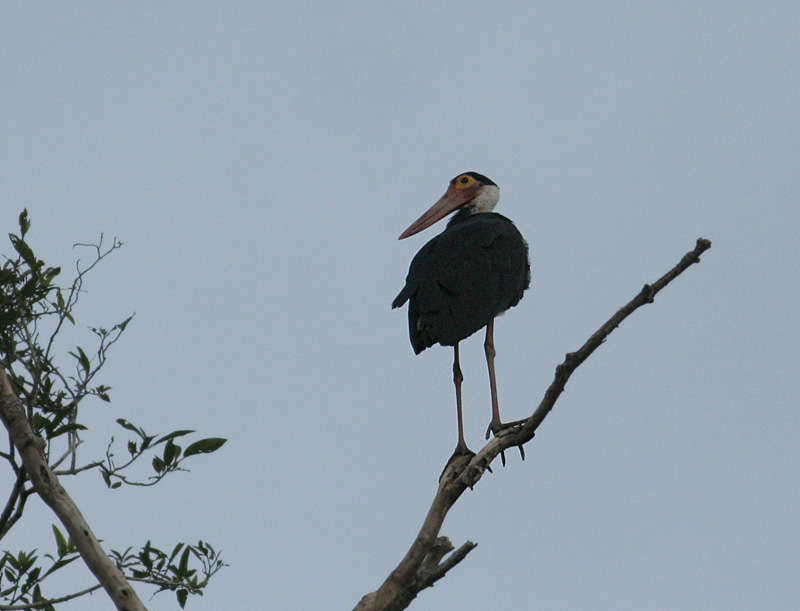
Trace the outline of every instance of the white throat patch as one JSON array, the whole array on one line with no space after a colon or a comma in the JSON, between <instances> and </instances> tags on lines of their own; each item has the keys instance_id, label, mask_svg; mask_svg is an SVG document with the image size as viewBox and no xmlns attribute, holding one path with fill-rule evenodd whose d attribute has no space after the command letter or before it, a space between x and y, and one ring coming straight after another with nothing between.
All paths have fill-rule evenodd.
<instances>
[{"instance_id":1,"label":"white throat patch","mask_svg":"<svg viewBox=\"0 0 800 611\"><path fill-rule=\"evenodd\" d=\"M469 204L470 208L476 213L492 212L499 200L499 188L495 185L485 185L478 196Z\"/></svg>"}]
</instances>

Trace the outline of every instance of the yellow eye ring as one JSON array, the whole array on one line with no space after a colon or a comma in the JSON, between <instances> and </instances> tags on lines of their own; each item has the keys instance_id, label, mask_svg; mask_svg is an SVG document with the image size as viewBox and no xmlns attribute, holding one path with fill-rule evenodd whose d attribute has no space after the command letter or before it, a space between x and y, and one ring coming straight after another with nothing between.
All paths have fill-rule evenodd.
<instances>
[{"instance_id":1,"label":"yellow eye ring","mask_svg":"<svg viewBox=\"0 0 800 611\"><path fill-rule=\"evenodd\" d=\"M473 177L467 174L462 174L454 179L453 182L454 186L459 189L465 189L470 187L475 181Z\"/></svg>"}]
</instances>

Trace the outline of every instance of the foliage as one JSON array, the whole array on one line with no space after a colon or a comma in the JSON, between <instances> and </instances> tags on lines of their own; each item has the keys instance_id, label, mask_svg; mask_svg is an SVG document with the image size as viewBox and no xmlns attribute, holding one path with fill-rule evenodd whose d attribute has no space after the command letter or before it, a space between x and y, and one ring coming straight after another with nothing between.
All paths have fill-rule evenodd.
<instances>
[{"instance_id":1,"label":"foliage","mask_svg":"<svg viewBox=\"0 0 800 611\"><path fill-rule=\"evenodd\" d=\"M189 594L203 594L203 589L211 578L224 564L212 546L200 540L196 546L178 543L169 554L153 547L148 540L144 547L139 552L133 552L130 548L123 553L112 551L112 555L119 566L131 575L130 580L158 586L157 592L168 590L175 592L180 606L184 608ZM200 565L201 579L198 575L198 569L190 566L191 559Z\"/></svg>"},{"instance_id":2,"label":"foliage","mask_svg":"<svg viewBox=\"0 0 800 611\"><path fill-rule=\"evenodd\" d=\"M82 432L90 430L81 408L88 397L109 403L111 387L95 380L108 359L109 349L118 341L132 320L133 315L109 327L88 327L94 341L92 347L78 346L66 351L59 348L65 328L75 326L74 314L87 274L123 244L116 239L105 246L102 234L97 244L77 244L93 253L89 264L76 263L76 276L69 285L58 284L62 268L48 266L37 257L26 238L31 225L26 210L19 217L19 235L8 234L15 255L4 257L0 271L0 366L4 367L36 433L44 439L47 459L60 478L95 470L109 488L155 485L175 471L185 471L184 462L193 456L214 452L226 442L221 438L197 439L183 448L176 442L195 433L191 429L153 435L124 418L116 420L127 440L125 461L116 461L112 436L104 457L80 464L78 452ZM182 608L189 594L202 594L209 580L224 564L215 548L201 541L195 546L177 543L168 555L147 542L140 550L110 553L129 579L155 585L158 591L174 591ZM39 554L37 549L13 553L6 550L0 558L0 608L55 609L55 604L97 590L99 584L55 598L43 596L42 589L47 578L80 557L72 542L54 526L55 554ZM14 478L5 504L0 512L0 539L7 535L23 515L26 501L34 492L14 446L0 452ZM131 476L131 465L148 456L153 474L143 479Z\"/></svg>"}]
</instances>

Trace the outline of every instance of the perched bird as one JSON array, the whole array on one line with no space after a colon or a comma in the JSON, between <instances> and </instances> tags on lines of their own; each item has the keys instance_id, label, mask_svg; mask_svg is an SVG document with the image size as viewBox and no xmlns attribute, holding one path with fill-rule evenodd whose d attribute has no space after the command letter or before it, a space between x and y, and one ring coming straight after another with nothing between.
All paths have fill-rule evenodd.
<instances>
[{"instance_id":1,"label":"perched bird","mask_svg":"<svg viewBox=\"0 0 800 611\"><path fill-rule=\"evenodd\" d=\"M456 394L458 441L455 454L471 454L464 440L462 414L461 385L463 378L459 363L459 342L486 326L485 350L490 380L492 416L488 431L496 433L506 426L500 420L495 376L493 330L494 318L519 302L530 283L530 268L527 243L511 220L493 211L499 199L499 188L491 179L475 172L466 172L452 179L446 192L435 204L400 235L399 240L414 235L455 211L445 230L425 244L411 262L405 285L391 305L395 309L407 303L410 340L416 355L435 344L454 347L453 376Z\"/></svg>"}]
</instances>

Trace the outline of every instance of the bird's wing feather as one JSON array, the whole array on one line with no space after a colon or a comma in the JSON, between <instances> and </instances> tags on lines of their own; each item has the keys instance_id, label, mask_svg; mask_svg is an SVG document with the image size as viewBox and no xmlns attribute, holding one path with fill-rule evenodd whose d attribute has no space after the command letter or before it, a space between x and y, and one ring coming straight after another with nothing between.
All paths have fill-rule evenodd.
<instances>
[{"instance_id":1,"label":"bird's wing feather","mask_svg":"<svg viewBox=\"0 0 800 611\"><path fill-rule=\"evenodd\" d=\"M409 300L409 327L412 344L417 353L435 343L452 345L484 327L493 317L517 303L528 283L527 246L513 223L500 215L492 213L475 215L457 225L452 226L426 244L412 261L405 286L392 305L397 307Z\"/></svg>"}]
</instances>

